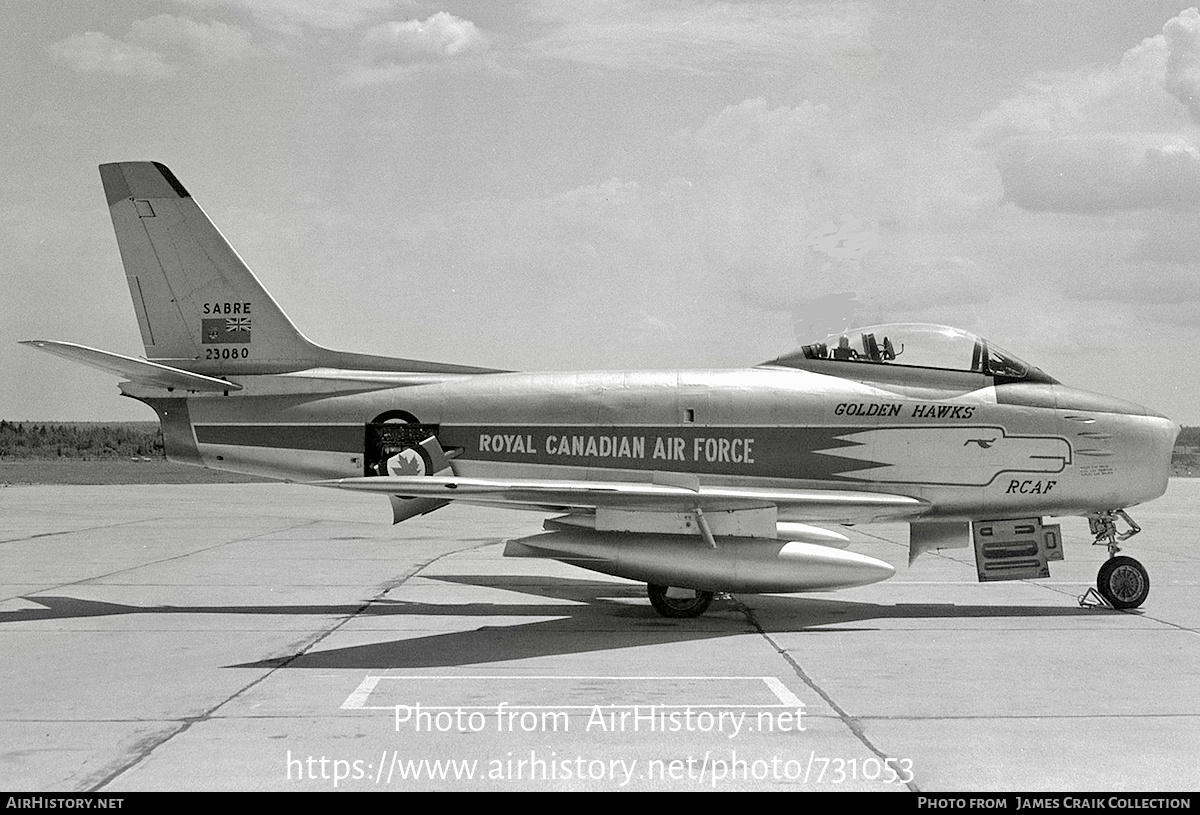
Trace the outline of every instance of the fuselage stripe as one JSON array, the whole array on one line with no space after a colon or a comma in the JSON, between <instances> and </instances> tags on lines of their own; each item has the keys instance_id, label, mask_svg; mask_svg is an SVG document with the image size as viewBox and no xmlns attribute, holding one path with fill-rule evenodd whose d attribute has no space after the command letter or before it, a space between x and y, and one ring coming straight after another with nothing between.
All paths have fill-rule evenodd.
<instances>
[{"instance_id":1,"label":"fuselage stripe","mask_svg":"<svg viewBox=\"0 0 1200 815\"><path fill-rule=\"evenodd\" d=\"M355 453L362 453L365 441L364 425L213 425L195 424L196 441L201 444L209 444Z\"/></svg>"}]
</instances>

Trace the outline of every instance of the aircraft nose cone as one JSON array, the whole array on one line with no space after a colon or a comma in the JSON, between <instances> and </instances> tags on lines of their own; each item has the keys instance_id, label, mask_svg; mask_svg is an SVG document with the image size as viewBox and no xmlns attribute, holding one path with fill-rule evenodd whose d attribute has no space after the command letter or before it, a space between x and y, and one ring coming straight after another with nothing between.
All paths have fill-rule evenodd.
<instances>
[{"instance_id":1,"label":"aircraft nose cone","mask_svg":"<svg viewBox=\"0 0 1200 815\"><path fill-rule=\"evenodd\" d=\"M1165 417L1155 414L1148 417L1150 427L1149 431L1151 443L1157 450L1162 451L1169 457L1179 434L1183 427L1178 423Z\"/></svg>"},{"instance_id":2,"label":"aircraft nose cone","mask_svg":"<svg viewBox=\"0 0 1200 815\"><path fill-rule=\"evenodd\" d=\"M1179 424L1165 417L1147 416L1139 418L1139 431L1133 448L1126 452L1130 462L1125 489L1131 492L1127 505L1144 502L1158 497L1166 491L1171 470L1173 449L1181 428Z\"/></svg>"}]
</instances>

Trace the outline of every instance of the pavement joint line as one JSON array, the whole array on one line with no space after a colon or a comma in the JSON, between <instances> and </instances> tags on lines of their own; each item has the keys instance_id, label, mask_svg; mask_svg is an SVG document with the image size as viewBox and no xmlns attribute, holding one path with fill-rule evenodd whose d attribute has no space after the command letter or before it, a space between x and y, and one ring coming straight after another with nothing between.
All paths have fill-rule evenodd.
<instances>
[{"instance_id":1,"label":"pavement joint line","mask_svg":"<svg viewBox=\"0 0 1200 815\"><path fill-rule=\"evenodd\" d=\"M1182 632L1200 636L1200 630L1166 621L1148 614L1144 611L1112 609L1098 609L1102 611L1113 611L1139 618L1147 619L1166 627L1173 628ZM1020 580L1021 583L1076 598L1080 596L1055 587L1061 586L1088 586L1088 583L1081 584L1075 581ZM978 581L900 581L890 580L888 585L973 585ZM863 535L885 543L899 544L882 536L860 529L856 531ZM932 554L942 558L961 562L947 554L943 554L940 549L921 554Z\"/></svg>"},{"instance_id":2,"label":"pavement joint line","mask_svg":"<svg viewBox=\"0 0 1200 815\"><path fill-rule=\"evenodd\" d=\"M956 700L923 699L919 684L915 686L908 704L894 705L887 697L895 678L869 670L848 684L841 676L843 666L830 673L823 653L832 655L835 662L840 647L849 655L861 643L849 633L838 633L832 643L805 638L807 626L832 615L827 606L851 617L882 617L865 639L887 641L892 623L900 623L904 630L937 634L936 650L952 659L960 647L989 649L993 646L976 642L973 634L998 630L1001 641L1016 643L1021 649L1011 653L1004 649L1001 665L1019 665L1028 653L1024 637L1034 639L1043 652L1052 657L1065 646L1078 651L1069 652L1086 658L1071 659L1061 665L1063 676L1084 685L1095 677L1102 653L1119 645L1123 659L1155 663L1161 658L1154 655L1170 657L1170 661L1187 667L1200 654L1194 643L1191 647L1173 637L1200 629L1200 621L1190 600L1200 579L1192 579L1187 586L1170 586L1173 576L1187 577L1197 561L1178 559L1159 563L1151 569L1166 577L1156 584L1154 595L1142 610L1131 614L1087 609L1085 614L1079 609L1071 594L1082 594L1086 581L1082 578L1093 578L1100 552L1086 551L1088 544L1075 541L1074 548L1080 551L1067 564L1051 563L1051 569L1064 568L1062 575L1081 578L1076 581L1027 581L1041 590L1033 592L1023 581L982 587L975 581L973 564L963 561L932 560L926 565L925 576L969 576L970 580L944 589L944 604L926 602L942 592L940 586L894 586L895 580L864 591L861 598L856 591L844 596L824 595L813 598L822 612L813 618L801 605L789 609L791 598L745 598L756 616L762 611L761 625L801 666L812 663L811 677L840 702L845 693L845 708L872 741L892 756L912 756L920 761L915 782L922 790L928 790L934 781L924 772L934 765L926 765L926 758L945 756L946 775L938 778L953 779L953 770L961 769L967 785L978 780L976 767L962 760L977 748L981 755L996 762L996 773L1006 772L997 747L1019 747L1016 769L1028 768L1021 752L1041 743L1053 747L1058 733L1076 731L1081 738L1093 734L1087 753L1074 762L1080 777L1097 779L1103 784L1111 767L1120 767L1128 744L1095 739L1095 734L1123 731L1130 735L1130 743L1139 748L1134 754L1138 762L1129 769L1133 780L1144 771L1154 784L1169 788L1178 783L1173 762L1186 760L1186 743L1161 735L1193 732L1200 726L1200 708L1179 696L1179 689L1186 687L1186 673L1146 670L1126 677L1132 692L1125 704L1079 704L1079 699L1043 698L1037 705L1011 705L1011 699L1000 697L976 698L972 702L967 688ZM254 749L255 738L263 734L306 732L306 739L318 745L328 732L370 733L373 717L389 714L375 711L348 714L335 709L369 669L352 669L358 659L341 659L342 646L358 643L358 629L369 629L364 635L369 646L395 639L388 629L408 635L410 625L416 626L414 636L422 633L446 634L448 646L458 642L453 635L473 622L466 614L479 614L486 607L504 607L505 600L479 596L479 589L491 590L495 586L483 568L464 569L462 563L475 564L498 552L498 545L463 553L463 560L445 559L428 568L430 574L453 571L481 579L460 581L461 590L440 599L451 607L461 606L463 618L440 624L436 618L402 617L393 625L390 621L374 624L368 616L399 604L407 604L419 598L433 580L421 570L327 640L331 643L327 650L322 642L289 669L214 712L212 718L187 735L149 754L146 760L104 787L104 794L127 787L139 787L161 777L168 785L178 766L199 756L201 761L241 761L246 759L223 749L229 744ZM144 721L138 724L72 725L68 719L60 723L0 724L0 731L8 727L15 732L42 734L43 729L48 743L64 746L79 755L81 745L75 741L77 732L87 732L87 741L98 745L93 758L64 780L73 789L95 782L97 776L134 754L140 742L144 746L151 738L161 738L179 726L180 720L197 714L263 672L279 665L276 660L248 670L233 667L229 654L247 653L247 641L250 650L285 658L338 618L333 615L316 620L302 615L290 625L288 632L263 639L264 646L243 638L236 628L259 631L265 627L246 617L189 616L173 619L164 616L124 618L131 621L114 635L120 638L135 638L147 622L164 634L148 634L150 654L158 640L169 645L172 638L196 636L181 631L174 634L173 623L182 623L181 629L216 629L214 637L224 637L220 629L231 628L229 643L217 639L218 649L209 653L200 652L183 667L194 666L220 680L220 673L225 678L214 686L206 677L199 693L193 692L190 677L177 674L167 685L175 685L174 689L163 685L164 674L148 676L155 703L148 706L134 696L121 693L114 704L69 704L71 698L82 699L76 693L63 694L68 704L38 705L38 711L14 704L11 719L34 715L47 719L94 717L106 720L139 717ZM698 670L710 670L721 662L706 664L690 659L691 653L746 654L749 664L736 659L726 666L751 668L756 674L773 672L800 697L814 706L819 702L817 697L796 678L786 662L770 651L760 651L764 643L752 627L745 624L726 642L736 642L736 647L723 644L725 625L711 627L701 620L696 639L677 643L668 635L668 644L646 649L646 660L640 666L612 664L603 654L612 648L612 640L604 631L611 629L629 635L628 622L645 623L647 631L657 627L636 614L622 618L603 616L595 618L605 622L602 629L591 615L575 615L570 624L550 633L552 637L577 637L592 650L577 649L570 643L539 644L533 652L538 661L521 670L519 661L490 667L481 660L420 659L414 666L416 673L536 673L538 663L542 664L542 673L587 673L587 667L599 668L598 673L690 673ZM171 552L163 543L174 540L173 524L160 522L106 530L104 535L77 533L10 547L0 546L0 555L7 562L11 554L28 561L42 571L22 572L37 579L73 580L133 563L136 558L164 556L234 537L252 535L265 527L247 524L229 529L229 534L205 542L201 525L196 538ZM290 533L264 536L230 549L230 552L209 552L200 557L105 578L87 586L43 593L129 601L140 596L136 589L108 588L116 584L136 584L139 578L160 576L174 583L176 573L184 586L196 567L207 569L211 564L223 572L225 557L246 558L251 576L261 571L269 586L276 572L267 569L263 558L275 549L276 542L291 546L295 541L303 551L320 551L331 546L322 539L334 536L344 529L356 531L361 520L351 520L344 526L308 526ZM295 589L291 598L297 605L307 605L309 598L347 601L330 603L340 615L352 614L358 603L371 597L380 585L413 568L417 562L446 550L435 546L444 543L448 549L470 546L450 529L441 537L431 536L432 543L410 550L407 557L386 566L375 560L366 566L340 568L338 573L350 575L349 586L323 592L313 589ZM11 626L20 632L15 637L0 637L0 651L5 642L24 648L28 637L40 636L42 632L64 640L78 635L79 648L68 641L68 648L89 657L113 648L106 640L113 625L109 622L118 618L95 618L89 628L101 633L76 635L78 621L39 627L25 624ZM45 556L64 549L83 551L81 546L92 539L112 541L122 557L92 557L84 553L83 570L57 575L52 562L44 565ZM859 744L838 715L820 701L823 715L813 714L812 728L831 744L841 744L847 757L865 758L853 746ZM475 692L462 693L470 680L448 684L429 701L442 703L478 702ZM522 686L514 701L544 702L556 700L577 702L591 700L576 688L562 689L568 698L539 697L532 692L533 681ZM403 690L403 681L381 682L369 701L380 704L409 695ZM259 774L265 781L279 776L274 750L264 755L251 754L244 766L261 763ZM854 536L863 542L854 547L867 552L873 547L903 570L900 561L907 556L889 543L866 543L871 538ZM403 673L401 666L413 661L395 658L385 649L379 662L384 670L373 670L372 673ZM101 682L85 685L89 661L83 659L84 673L78 686L106 700L109 698ZM944 735L984 733L987 738L973 742L955 743ZM733 604L721 611L719 616L736 626L737 619L746 622ZM230 601L238 601L251 589L227 589L217 595ZM203 589L184 590L190 601L211 604ZM149 597L172 603L171 588L150 590ZM663 701L676 702L708 695L689 693L685 698L670 692L661 694ZM506 654L506 643L485 643L490 647L480 653ZM289 512L287 524L308 521L308 512ZM645 611L643 595L630 588L627 603L637 603ZM47 695L55 691L53 673L40 683ZM49 666L53 670L80 663L79 659L62 660ZM912 676L907 670L897 675L901 683L909 684L920 676ZM605 692L597 701L622 701L619 694ZM21 685L39 691L37 673ZM554 582L552 577L529 578L531 586ZM699 683L676 683L683 690L703 690ZM352 544L358 550L379 551L375 544ZM320 660L312 669L300 671L314 657L334 657ZM1187 534L1169 536L1177 545L1186 545ZM737 693L715 693L718 699L737 700ZM1014 619L1005 620L992 616L992 605L998 612ZM581 714L567 710L572 726ZM540 564L509 562L516 569ZM134 684L128 690L144 696L143 688ZM857 622L842 623L841 628L852 631ZM1144 611L1154 612L1145 622L1138 622ZM658 625L665 630L678 627L677 622ZM582 597L585 591L569 592L564 597ZM898 634L897 647L912 635ZM853 601L862 600L865 607L857 612ZM37 530L22 523L21 534ZM917 600L908 609L898 600ZM800 746L824 746L801 739ZM860 703L875 693L875 704ZM137 499L125 503L137 512ZM920 564L908 574L914 576L923 570ZM102 523L116 520L111 514L99 520ZM147 531L151 525L160 530L156 536ZM915 640L922 644L926 636L919 633ZM333 671L319 669L321 665L333 665ZM432 671L416 667L423 663L434 669ZM771 745L772 748L787 751L793 748ZM1166 691L1158 697L1145 692ZM1196 486L1197 500L1200 501L1200 482ZM764 699L761 691L749 698ZM7 633L8 626L0 625L0 633ZM1095 555L1082 564L1077 559ZM32 603L11 603L14 608ZM579 576L574 569L564 574ZM74 613L76 606L64 605ZM923 745L914 751L914 742ZM1093 766L1096 776L1088 775ZM288 691L301 689L300 695ZM491 514L483 519L491 523ZM1060 770L1051 770L1056 778ZM969 558L969 550L961 550Z\"/></svg>"},{"instance_id":3,"label":"pavement joint line","mask_svg":"<svg viewBox=\"0 0 1200 815\"><path fill-rule=\"evenodd\" d=\"M877 747L867 736L859 720L848 713L821 687L807 674L796 660L787 650L780 646L758 621L752 609L734 598L751 625L759 634L791 667L796 676L815 693L836 713L839 720L849 729L853 736L872 753L886 762L892 758ZM914 779L904 784L910 792L921 792Z\"/></svg>"},{"instance_id":4,"label":"pavement joint line","mask_svg":"<svg viewBox=\"0 0 1200 815\"><path fill-rule=\"evenodd\" d=\"M1132 615L1142 619L1148 619L1165 627L1176 630L1181 632L1200 636L1200 631L1194 628L1178 624L1158 618L1144 612L1144 613Z\"/></svg>"},{"instance_id":5,"label":"pavement joint line","mask_svg":"<svg viewBox=\"0 0 1200 815\"><path fill-rule=\"evenodd\" d=\"M265 535L288 531L320 523L319 519L283 528L278 528L245 537L219 543L211 546L193 550L157 560L148 561L99 575L95 575L74 581L37 589L33 591L10 599L26 599L36 602L36 598L28 595L42 593L85 584L115 575L134 571L151 566L160 565L224 547L229 545L246 542ZM138 523L146 522L150 520L165 520L164 519L144 519Z\"/></svg>"},{"instance_id":6,"label":"pavement joint line","mask_svg":"<svg viewBox=\"0 0 1200 815\"><path fill-rule=\"evenodd\" d=\"M891 539L875 533L870 532L860 527L856 527L854 531L859 534L877 541L899 547L907 548L907 546Z\"/></svg>"},{"instance_id":7,"label":"pavement joint line","mask_svg":"<svg viewBox=\"0 0 1200 815\"><path fill-rule=\"evenodd\" d=\"M99 531L150 522L167 520L163 517L153 517L101 525L77 529L60 530L51 532L38 533L20 537L0 539L0 545L25 542L43 538Z\"/></svg>"},{"instance_id":8,"label":"pavement joint line","mask_svg":"<svg viewBox=\"0 0 1200 815\"><path fill-rule=\"evenodd\" d=\"M289 657L198 715L177 720L181 725L161 738L144 740L145 747L140 745L135 749L136 755L110 772L86 791L100 792L104 787L148 758L150 754L177 736L186 732L195 724L220 717L214 715L219 709L265 681L279 671L286 668L345 625L362 614L371 605L421 571L441 559L461 551L470 551L496 542L491 542L460 550L442 553L422 563L416 564L409 572L391 580L378 590L372 598L359 605L357 609L341 618L333 626L318 634L311 642ZM317 524L321 520L314 520L288 528L295 528ZM248 540L279 531L273 530L243 539Z\"/></svg>"},{"instance_id":9,"label":"pavement joint line","mask_svg":"<svg viewBox=\"0 0 1200 815\"><path fill-rule=\"evenodd\" d=\"M1194 635L1200 636L1200 630L1158 618L1148 613L1143 608L1133 609L1114 609L1100 608L1099 611L1128 616L1137 619L1143 619L1151 621L1167 628ZM1056 588L1054 584L1036 583L1032 581L1022 581L1056 593L1068 594L1060 589ZM1077 598L1079 595L1071 595Z\"/></svg>"},{"instance_id":10,"label":"pavement joint line","mask_svg":"<svg viewBox=\"0 0 1200 815\"><path fill-rule=\"evenodd\" d=\"M135 757L124 762L90 787L87 791L96 792L149 756L152 752L178 735L188 730L195 722L207 720L219 708L269 676L271 672L253 681L199 715L170 721L176 721L181 725L162 737L147 737L134 746ZM244 542L265 535L316 524L319 520L313 520L294 525L282 530L278 529L218 544L191 552L115 571L109 574L117 574L156 564L180 559L201 552L219 548L230 544ZM103 575L54 587L56 589L88 582L108 575Z\"/></svg>"}]
</instances>

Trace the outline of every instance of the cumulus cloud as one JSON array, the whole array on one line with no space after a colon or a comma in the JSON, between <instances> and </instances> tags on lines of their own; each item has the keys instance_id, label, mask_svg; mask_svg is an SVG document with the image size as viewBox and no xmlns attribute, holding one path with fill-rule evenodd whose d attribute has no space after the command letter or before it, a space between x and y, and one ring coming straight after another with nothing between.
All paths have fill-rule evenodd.
<instances>
[{"instance_id":1,"label":"cumulus cloud","mask_svg":"<svg viewBox=\"0 0 1200 815\"><path fill-rule=\"evenodd\" d=\"M235 59L249 50L251 42L250 34L245 29L215 21L208 23L201 23L185 17L163 14L134 22L131 26L129 37L130 41L163 50L187 53L209 64L219 64Z\"/></svg>"},{"instance_id":2,"label":"cumulus cloud","mask_svg":"<svg viewBox=\"0 0 1200 815\"><path fill-rule=\"evenodd\" d=\"M1195 148L1193 125L1200 122L1200 12L1190 8L1165 24L1163 32L1129 49L1115 66L1041 75L1021 92L980 117L975 128L978 146L994 151L1006 199L1028 210L1089 213L1162 208L1191 210L1200 205L1200 155Z\"/></svg>"},{"instance_id":3,"label":"cumulus cloud","mask_svg":"<svg viewBox=\"0 0 1200 815\"><path fill-rule=\"evenodd\" d=\"M1194 7L1183 12L1164 26L1163 38L1168 52L1164 85L1167 91L1188 109L1194 121L1200 123L1200 12Z\"/></svg>"},{"instance_id":4,"label":"cumulus cloud","mask_svg":"<svg viewBox=\"0 0 1200 815\"><path fill-rule=\"evenodd\" d=\"M855 3L803 4L788 2L695 2L679 0L654 5L628 0L624 2L572 3L544 2L535 8L534 20L550 27L551 32L531 42L526 49L534 56L609 67L690 73L708 73L746 65L761 69L848 55L861 56L875 53L869 34L876 13L871 5Z\"/></svg>"},{"instance_id":5,"label":"cumulus cloud","mask_svg":"<svg viewBox=\"0 0 1200 815\"><path fill-rule=\"evenodd\" d=\"M1200 83L1200 12L1191 8L1165 24L1162 34L1149 38L1126 51L1117 64L1040 74L1028 82L1022 91L980 117L975 129L981 146L992 146L1014 137L1060 136L1065 134L1164 131L1184 125L1188 113L1196 115L1195 101Z\"/></svg>"},{"instance_id":6,"label":"cumulus cloud","mask_svg":"<svg viewBox=\"0 0 1200 815\"><path fill-rule=\"evenodd\" d=\"M415 70L427 69L437 65L490 65L489 61L480 58L489 50L489 39L474 23L445 12L437 12L426 19L388 22L369 28L361 39L358 62L349 68L342 79L350 85L364 85L404 80Z\"/></svg>"},{"instance_id":7,"label":"cumulus cloud","mask_svg":"<svg viewBox=\"0 0 1200 815\"><path fill-rule=\"evenodd\" d=\"M892 174L885 159L863 145L853 123L839 118L827 106L808 103L772 108L760 97L730 106L709 117L699 128L680 134L681 150L696 165L695 186L700 238L710 269L733 282L734 291L755 308L788 313L816 298L851 289L861 296L872 287L870 263L882 240L879 223L895 214L888 197Z\"/></svg>"},{"instance_id":8,"label":"cumulus cloud","mask_svg":"<svg viewBox=\"0 0 1200 815\"><path fill-rule=\"evenodd\" d=\"M374 66L445 60L486 50L488 44L486 39L471 21L458 18L445 12L438 12L424 21L416 20L384 23L370 28L363 37L361 50L365 63Z\"/></svg>"},{"instance_id":9,"label":"cumulus cloud","mask_svg":"<svg viewBox=\"0 0 1200 815\"><path fill-rule=\"evenodd\" d=\"M919 143L898 133L867 139L861 121L829 106L804 102L784 106L756 97L717 110L674 138L674 178L619 177L532 199L462 202L388 226L387 257L370 259L369 264L402 270L445 269L437 308L508 315L505 320L472 329L496 348L513 344L514 326L526 325L576 338L562 348L541 344L527 352L540 358L482 360L481 364L522 367L567 366L582 346L598 365L683 364L702 358L715 365L765 360L848 322L862 324L907 319L962 323L965 311L986 301L995 285L995 245L966 246L958 234L920 234L934 220L938 228L972 208L975 195L987 200L991 216L1000 191L994 173L975 185L974 165L962 170L953 140L922 127ZM623 305L598 314L596 305L615 300Z\"/></svg>"},{"instance_id":10,"label":"cumulus cloud","mask_svg":"<svg viewBox=\"0 0 1200 815\"><path fill-rule=\"evenodd\" d=\"M1026 210L1092 213L1156 208L1191 210L1200 206L1200 151L1190 145L1170 144L1139 149L1126 135L1077 137L1037 142L1016 141L1007 145L1000 151L997 163L1007 198Z\"/></svg>"},{"instance_id":11,"label":"cumulus cloud","mask_svg":"<svg viewBox=\"0 0 1200 815\"><path fill-rule=\"evenodd\" d=\"M505 319L472 324L471 335L499 348L520 345L524 358L509 357L482 363L526 367L578 367L579 348L588 348L589 365L614 366L683 364L699 345L716 348L730 360L766 358L760 351L738 354L713 341L714 315L740 309L724 281L707 275L696 249L696 220L688 205L686 184L645 185L615 177L545 197L478 201L448 206L390 226L389 250L396 253L384 262L398 270L443 269L434 308L477 314L503 314ZM519 341L531 331L574 338L572 343L532 343ZM625 305L601 315L597 306L615 298ZM749 340L743 331L732 345L744 347ZM378 234L366 244L378 245Z\"/></svg>"},{"instance_id":12,"label":"cumulus cloud","mask_svg":"<svg viewBox=\"0 0 1200 815\"><path fill-rule=\"evenodd\" d=\"M792 106L772 106L762 99L749 99L713 114L696 129L680 134L680 155L693 163L698 236L708 275L729 280L740 301L758 312L789 316L799 341L807 341L827 325L908 320L960 323L969 321L971 311L989 302L999 262L994 244L988 242L1001 189L980 154L959 134L927 128L918 133L877 131L870 139L858 120L833 107L807 102Z\"/></svg>"},{"instance_id":13,"label":"cumulus cloud","mask_svg":"<svg viewBox=\"0 0 1200 815\"><path fill-rule=\"evenodd\" d=\"M524 323L576 337L575 347L596 348L594 364L686 364L701 356L715 365L764 360L846 325L912 319L962 323L964 309L989 300L986 273L970 258L956 255L954 238L897 243L896 223L910 220L915 178L902 159L863 143L858 125L822 105L772 106L762 99L750 99L717 111L677 139L679 166L687 176L657 181L615 178L537 199L486 201L448 207L424 219L396 226L392 237L397 255L384 263L449 270L443 284L456 308L509 314L502 323L477 329L487 335ZM552 349L541 349L542 361L493 360L489 364L519 365L571 364ZM601 320L594 304L612 301L615 294L629 308ZM940 200L944 190L937 185L927 194ZM498 334L492 338L499 347L512 339Z\"/></svg>"},{"instance_id":14,"label":"cumulus cloud","mask_svg":"<svg viewBox=\"0 0 1200 815\"><path fill-rule=\"evenodd\" d=\"M70 37L51 46L49 51L55 60L83 73L101 73L124 76L139 76L153 78L162 78L174 75L175 69L158 52L138 45L120 41L100 32L88 32Z\"/></svg>"},{"instance_id":15,"label":"cumulus cloud","mask_svg":"<svg viewBox=\"0 0 1200 815\"><path fill-rule=\"evenodd\" d=\"M804 102L794 107L770 108L765 99L759 97L729 106L707 119L702 126L685 134L695 145L711 170L724 173L756 167L755 174L764 171L763 160L784 161L784 167L793 172L821 172L821 167L838 155L829 142L835 125L829 106Z\"/></svg>"},{"instance_id":16,"label":"cumulus cloud","mask_svg":"<svg viewBox=\"0 0 1200 815\"><path fill-rule=\"evenodd\" d=\"M202 23L187 18L164 14L134 21L126 36L121 41L101 32L89 32L68 38L51 46L51 54L58 61L84 73L103 73L127 76L139 76L158 79L176 75L181 61L195 61L209 65L225 63L245 53L250 47L250 34L239 27L218 22Z\"/></svg>"}]
</instances>

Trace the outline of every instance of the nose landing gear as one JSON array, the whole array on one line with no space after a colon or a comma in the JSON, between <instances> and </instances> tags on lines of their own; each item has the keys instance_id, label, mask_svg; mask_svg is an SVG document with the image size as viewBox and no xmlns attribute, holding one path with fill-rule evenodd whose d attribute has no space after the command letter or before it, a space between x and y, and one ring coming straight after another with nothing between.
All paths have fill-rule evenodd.
<instances>
[{"instance_id":1,"label":"nose landing gear","mask_svg":"<svg viewBox=\"0 0 1200 815\"><path fill-rule=\"evenodd\" d=\"M1090 529L1095 536L1094 545L1103 545L1108 548L1109 558L1100 568L1097 578L1097 592L1110 607L1117 609L1130 609L1139 607L1148 597L1150 582L1147 570L1134 558L1117 554L1120 550L1118 543L1126 540L1142 530L1124 510L1109 510L1088 517ZM1129 529L1122 533L1117 530L1116 521L1119 517L1129 525ZM1094 593L1090 590L1080 600L1081 606Z\"/></svg>"},{"instance_id":2,"label":"nose landing gear","mask_svg":"<svg viewBox=\"0 0 1200 815\"><path fill-rule=\"evenodd\" d=\"M1098 571L1097 586L1102 597L1116 609L1125 609L1138 608L1148 596L1150 583L1147 571L1138 560L1125 556L1115 556L1106 561Z\"/></svg>"}]
</instances>

